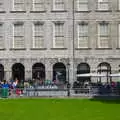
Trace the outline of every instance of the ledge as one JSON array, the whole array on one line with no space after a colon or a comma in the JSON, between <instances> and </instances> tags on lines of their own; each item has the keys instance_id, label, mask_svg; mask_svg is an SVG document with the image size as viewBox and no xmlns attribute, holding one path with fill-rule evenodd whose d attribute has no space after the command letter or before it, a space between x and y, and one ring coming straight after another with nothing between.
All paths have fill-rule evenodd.
<instances>
[{"instance_id":1,"label":"ledge","mask_svg":"<svg viewBox=\"0 0 120 120\"><path fill-rule=\"evenodd\" d=\"M67 12L67 10L51 10L51 12L59 12L57 13L63 12Z\"/></svg>"},{"instance_id":2,"label":"ledge","mask_svg":"<svg viewBox=\"0 0 120 120\"><path fill-rule=\"evenodd\" d=\"M6 11L0 11L0 13L6 13Z\"/></svg>"},{"instance_id":3,"label":"ledge","mask_svg":"<svg viewBox=\"0 0 120 120\"><path fill-rule=\"evenodd\" d=\"M26 48L10 48L10 50L26 50Z\"/></svg>"},{"instance_id":4,"label":"ledge","mask_svg":"<svg viewBox=\"0 0 120 120\"><path fill-rule=\"evenodd\" d=\"M112 10L94 10L97 12L112 12Z\"/></svg>"},{"instance_id":5,"label":"ledge","mask_svg":"<svg viewBox=\"0 0 120 120\"><path fill-rule=\"evenodd\" d=\"M30 13L45 13L47 11L45 10L41 11L37 11L31 10Z\"/></svg>"},{"instance_id":6,"label":"ledge","mask_svg":"<svg viewBox=\"0 0 120 120\"><path fill-rule=\"evenodd\" d=\"M5 50L7 49L5 48L0 48L0 51Z\"/></svg>"},{"instance_id":7,"label":"ledge","mask_svg":"<svg viewBox=\"0 0 120 120\"><path fill-rule=\"evenodd\" d=\"M94 48L97 50L112 50L112 48Z\"/></svg>"},{"instance_id":8,"label":"ledge","mask_svg":"<svg viewBox=\"0 0 120 120\"><path fill-rule=\"evenodd\" d=\"M75 48L75 50L91 50L93 48Z\"/></svg>"},{"instance_id":9,"label":"ledge","mask_svg":"<svg viewBox=\"0 0 120 120\"><path fill-rule=\"evenodd\" d=\"M85 11L83 11L75 10L76 13L87 13L91 12L91 10Z\"/></svg>"},{"instance_id":10,"label":"ledge","mask_svg":"<svg viewBox=\"0 0 120 120\"><path fill-rule=\"evenodd\" d=\"M30 48L30 50L46 50L48 48Z\"/></svg>"},{"instance_id":11,"label":"ledge","mask_svg":"<svg viewBox=\"0 0 120 120\"><path fill-rule=\"evenodd\" d=\"M13 11L15 10L9 12L14 13L26 13L26 11L15 11L17 10Z\"/></svg>"},{"instance_id":12,"label":"ledge","mask_svg":"<svg viewBox=\"0 0 120 120\"><path fill-rule=\"evenodd\" d=\"M116 12L120 12L120 10L115 10Z\"/></svg>"},{"instance_id":13,"label":"ledge","mask_svg":"<svg viewBox=\"0 0 120 120\"><path fill-rule=\"evenodd\" d=\"M51 48L51 50L67 50L67 48Z\"/></svg>"},{"instance_id":14,"label":"ledge","mask_svg":"<svg viewBox=\"0 0 120 120\"><path fill-rule=\"evenodd\" d=\"M120 50L120 48L115 48L118 50Z\"/></svg>"}]
</instances>

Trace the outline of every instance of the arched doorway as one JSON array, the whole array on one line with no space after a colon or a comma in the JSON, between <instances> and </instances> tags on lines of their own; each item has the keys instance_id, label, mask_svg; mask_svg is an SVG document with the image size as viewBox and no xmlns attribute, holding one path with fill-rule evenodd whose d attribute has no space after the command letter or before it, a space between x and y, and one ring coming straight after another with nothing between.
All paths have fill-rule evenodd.
<instances>
[{"instance_id":1,"label":"arched doorway","mask_svg":"<svg viewBox=\"0 0 120 120\"><path fill-rule=\"evenodd\" d=\"M62 63L57 63L53 65L53 80L55 80L59 82L60 83L61 83L65 84L66 82L66 68L64 64Z\"/></svg>"},{"instance_id":2,"label":"arched doorway","mask_svg":"<svg viewBox=\"0 0 120 120\"><path fill-rule=\"evenodd\" d=\"M25 69L23 65L24 64L19 63L15 63L12 67L12 76L13 80L17 79L21 82L23 82L25 79Z\"/></svg>"},{"instance_id":3,"label":"arched doorway","mask_svg":"<svg viewBox=\"0 0 120 120\"><path fill-rule=\"evenodd\" d=\"M0 81L4 80L4 67L1 63L0 66Z\"/></svg>"},{"instance_id":4,"label":"arched doorway","mask_svg":"<svg viewBox=\"0 0 120 120\"><path fill-rule=\"evenodd\" d=\"M98 66L97 71L99 74L103 74L107 76L107 78L105 77L99 77L98 80L100 82L110 82L111 78L110 79L109 74L111 74L111 67L109 63L103 62L102 64L101 62Z\"/></svg>"},{"instance_id":5,"label":"arched doorway","mask_svg":"<svg viewBox=\"0 0 120 120\"><path fill-rule=\"evenodd\" d=\"M37 63L33 65L32 68L32 78L34 79L38 79L42 81L46 80L45 79L45 66L41 63Z\"/></svg>"},{"instance_id":6,"label":"arched doorway","mask_svg":"<svg viewBox=\"0 0 120 120\"><path fill-rule=\"evenodd\" d=\"M90 73L90 66L86 63L80 63L77 67L77 74L83 74ZM85 82L89 82L90 81L90 77L77 77L77 81L79 81L81 85L84 85Z\"/></svg>"}]
</instances>

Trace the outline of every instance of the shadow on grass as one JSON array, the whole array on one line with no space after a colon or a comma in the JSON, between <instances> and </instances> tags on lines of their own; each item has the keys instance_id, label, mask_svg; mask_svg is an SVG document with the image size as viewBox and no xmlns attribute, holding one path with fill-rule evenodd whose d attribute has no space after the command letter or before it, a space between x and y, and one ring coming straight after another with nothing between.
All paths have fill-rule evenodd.
<instances>
[{"instance_id":1,"label":"shadow on grass","mask_svg":"<svg viewBox=\"0 0 120 120\"><path fill-rule=\"evenodd\" d=\"M120 104L120 96L95 96L89 100L92 101L98 101L103 103L112 104Z\"/></svg>"}]
</instances>

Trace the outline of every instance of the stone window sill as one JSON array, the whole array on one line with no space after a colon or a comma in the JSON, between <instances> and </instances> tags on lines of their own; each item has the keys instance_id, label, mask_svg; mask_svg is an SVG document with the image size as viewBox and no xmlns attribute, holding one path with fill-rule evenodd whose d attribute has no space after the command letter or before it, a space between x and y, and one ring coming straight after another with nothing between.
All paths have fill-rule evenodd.
<instances>
[{"instance_id":1,"label":"stone window sill","mask_svg":"<svg viewBox=\"0 0 120 120\"><path fill-rule=\"evenodd\" d=\"M54 13L55 12L67 12L67 10L54 10L50 11Z\"/></svg>"},{"instance_id":2,"label":"stone window sill","mask_svg":"<svg viewBox=\"0 0 120 120\"><path fill-rule=\"evenodd\" d=\"M48 48L32 48L29 50L46 50Z\"/></svg>"},{"instance_id":3,"label":"stone window sill","mask_svg":"<svg viewBox=\"0 0 120 120\"><path fill-rule=\"evenodd\" d=\"M39 11L31 10L30 13L45 13L47 11L45 10Z\"/></svg>"},{"instance_id":4,"label":"stone window sill","mask_svg":"<svg viewBox=\"0 0 120 120\"><path fill-rule=\"evenodd\" d=\"M14 10L9 12L13 13L26 13L26 11L22 11L21 11Z\"/></svg>"},{"instance_id":5,"label":"stone window sill","mask_svg":"<svg viewBox=\"0 0 120 120\"><path fill-rule=\"evenodd\" d=\"M26 50L26 48L10 48L10 50Z\"/></svg>"},{"instance_id":6,"label":"stone window sill","mask_svg":"<svg viewBox=\"0 0 120 120\"><path fill-rule=\"evenodd\" d=\"M112 48L94 48L97 50L112 50Z\"/></svg>"},{"instance_id":7,"label":"stone window sill","mask_svg":"<svg viewBox=\"0 0 120 120\"><path fill-rule=\"evenodd\" d=\"M85 11L75 10L76 13L87 13L91 12L91 10Z\"/></svg>"},{"instance_id":8,"label":"stone window sill","mask_svg":"<svg viewBox=\"0 0 120 120\"><path fill-rule=\"evenodd\" d=\"M91 50L93 48L75 48L75 50Z\"/></svg>"},{"instance_id":9,"label":"stone window sill","mask_svg":"<svg viewBox=\"0 0 120 120\"><path fill-rule=\"evenodd\" d=\"M51 50L67 50L67 48L51 48Z\"/></svg>"}]
</instances>

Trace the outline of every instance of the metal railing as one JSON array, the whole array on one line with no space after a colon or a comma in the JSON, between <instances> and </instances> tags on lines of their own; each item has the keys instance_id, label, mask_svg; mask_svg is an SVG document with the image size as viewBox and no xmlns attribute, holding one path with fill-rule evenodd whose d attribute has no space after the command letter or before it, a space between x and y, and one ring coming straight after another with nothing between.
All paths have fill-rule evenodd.
<instances>
[{"instance_id":1,"label":"metal railing","mask_svg":"<svg viewBox=\"0 0 120 120\"><path fill-rule=\"evenodd\" d=\"M70 88L69 91L68 90L68 88L63 88L59 89L53 88L25 88L21 89L17 88L15 89L11 89L7 90L8 92L8 94L2 90L3 88L0 89L1 93L0 91L1 97L4 96L12 98L14 97L85 97L88 96L86 97L102 96L120 96L120 89L118 88L110 88L94 87L90 87L88 88ZM69 92L70 92L69 96L68 96L68 92Z\"/></svg>"}]
</instances>

